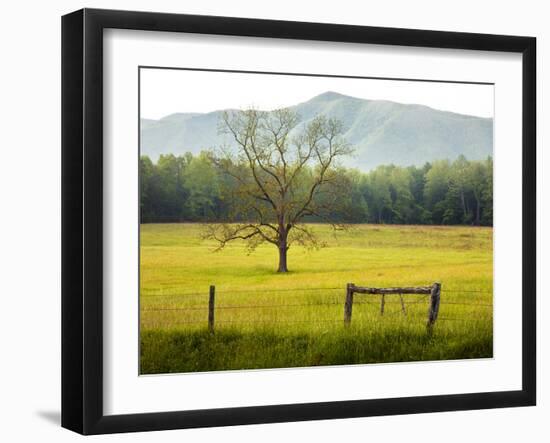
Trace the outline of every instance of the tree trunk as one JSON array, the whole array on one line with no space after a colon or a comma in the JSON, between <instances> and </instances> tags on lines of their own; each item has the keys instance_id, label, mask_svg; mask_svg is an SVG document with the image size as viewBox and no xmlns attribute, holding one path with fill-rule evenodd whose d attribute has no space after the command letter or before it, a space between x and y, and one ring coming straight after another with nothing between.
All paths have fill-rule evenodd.
<instances>
[{"instance_id":1,"label":"tree trunk","mask_svg":"<svg viewBox=\"0 0 550 443\"><path fill-rule=\"evenodd\" d=\"M468 217L467 216L467 207L466 207L464 191L461 188L460 194L463 211L464 218Z\"/></svg>"},{"instance_id":2,"label":"tree trunk","mask_svg":"<svg viewBox=\"0 0 550 443\"><path fill-rule=\"evenodd\" d=\"M279 222L279 237L278 241L279 257L279 266L277 272L284 273L288 272L287 263L287 255L288 247L287 242L288 232L283 222Z\"/></svg>"},{"instance_id":3,"label":"tree trunk","mask_svg":"<svg viewBox=\"0 0 550 443\"><path fill-rule=\"evenodd\" d=\"M285 273L288 272L287 263L287 252L288 248L286 246L286 242L284 246L280 245L279 246L279 266L277 272L281 273Z\"/></svg>"}]
</instances>

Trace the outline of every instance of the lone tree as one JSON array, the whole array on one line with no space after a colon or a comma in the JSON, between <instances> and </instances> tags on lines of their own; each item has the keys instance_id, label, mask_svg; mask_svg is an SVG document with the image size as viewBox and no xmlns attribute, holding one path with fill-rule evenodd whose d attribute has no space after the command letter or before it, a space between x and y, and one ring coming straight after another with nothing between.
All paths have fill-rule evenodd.
<instances>
[{"instance_id":1,"label":"lone tree","mask_svg":"<svg viewBox=\"0 0 550 443\"><path fill-rule=\"evenodd\" d=\"M219 168L226 185L222 187L224 201L230 211L227 222L207 225L204 237L218 241L218 250L234 239L245 240L250 251L265 242L275 245L279 252L278 272L288 272L287 251L294 242L311 248L321 246L312 229L303 224L304 219L319 220L330 223L334 229L343 228L341 224L334 222L336 214L341 214L348 190L346 177L336 166L337 158L352 153L352 148L342 137L343 128L341 122L320 116L315 118L307 125L300 125L298 114L289 109L281 109L269 112L248 109L223 113L219 131L230 136L237 148L220 148L218 152L211 154L212 161Z\"/></svg>"}]
</instances>

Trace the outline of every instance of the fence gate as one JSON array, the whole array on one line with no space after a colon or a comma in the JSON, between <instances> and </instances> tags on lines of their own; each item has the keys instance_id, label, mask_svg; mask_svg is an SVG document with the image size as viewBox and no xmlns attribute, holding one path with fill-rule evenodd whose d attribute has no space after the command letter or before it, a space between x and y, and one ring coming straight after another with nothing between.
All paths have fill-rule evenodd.
<instances>
[{"instance_id":1,"label":"fence gate","mask_svg":"<svg viewBox=\"0 0 550 443\"><path fill-rule=\"evenodd\" d=\"M382 316L384 314L385 298L385 294L399 294L403 313L406 314L405 306L402 296L404 294L425 294L430 295L430 300L427 318L427 328L429 333L431 333L435 322L438 316L440 302L441 284L437 282L430 286L414 287L399 287L383 288L363 287L357 286L353 283L348 283L346 287L346 295L344 309L344 322L346 326L349 326L352 316L354 293L365 294L381 295L381 305L380 310Z\"/></svg>"}]
</instances>

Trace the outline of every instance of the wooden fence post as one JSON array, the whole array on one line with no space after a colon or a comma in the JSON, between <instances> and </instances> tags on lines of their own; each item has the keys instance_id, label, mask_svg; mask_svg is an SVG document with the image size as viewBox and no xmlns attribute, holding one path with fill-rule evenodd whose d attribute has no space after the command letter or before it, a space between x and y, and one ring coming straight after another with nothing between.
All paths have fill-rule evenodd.
<instances>
[{"instance_id":1,"label":"wooden fence post","mask_svg":"<svg viewBox=\"0 0 550 443\"><path fill-rule=\"evenodd\" d=\"M430 302L428 314L427 327L429 333L431 333L433 329L433 326L436 320L437 320L440 302L441 287L440 283L437 282L433 284L430 297Z\"/></svg>"},{"instance_id":2,"label":"wooden fence post","mask_svg":"<svg viewBox=\"0 0 550 443\"><path fill-rule=\"evenodd\" d=\"M352 283L348 283L346 287L346 296L344 310L344 322L345 326L349 326L349 325L351 321L353 301L353 292L354 284Z\"/></svg>"},{"instance_id":3,"label":"wooden fence post","mask_svg":"<svg viewBox=\"0 0 550 443\"><path fill-rule=\"evenodd\" d=\"M380 314L382 315L384 314L385 304L385 294L382 294L381 297Z\"/></svg>"},{"instance_id":4,"label":"wooden fence post","mask_svg":"<svg viewBox=\"0 0 550 443\"><path fill-rule=\"evenodd\" d=\"M208 316L208 328L210 333L214 333L214 324L215 316L214 318L215 302L215 286L211 284L209 291L209 295Z\"/></svg>"}]
</instances>

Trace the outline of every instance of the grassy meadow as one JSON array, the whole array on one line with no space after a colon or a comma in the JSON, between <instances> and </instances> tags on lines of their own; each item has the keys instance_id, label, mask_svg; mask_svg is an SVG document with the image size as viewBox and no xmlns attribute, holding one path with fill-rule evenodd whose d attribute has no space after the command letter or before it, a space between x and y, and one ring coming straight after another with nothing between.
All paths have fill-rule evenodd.
<instances>
[{"instance_id":1,"label":"grassy meadow","mask_svg":"<svg viewBox=\"0 0 550 443\"><path fill-rule=\"evenodd\" d=\"M267 243L248 255L244 243L235 242L214 253L215 243L201 239L201 224L141 224L140 311L140 369L142 374L269 368L492 357L492 283L493 265L492 228L470 227L375 225L357 225L335 235L327 225L313 225L313 229L325 244L324 248L311 250L292 245L288 253L289 274L276 274L278 250ZM427 295L404 295L405 311L403 315L399 295L386 295L384 316L380 314L380 296L355 294L351 326L344 328L343 315L346 283L377 287L430 285L438 280L442 285L439 317L432 335L426 334ZM216 285L215 334L209 334L207 327L209 285Z\"/></svg>"}]
</instances>

